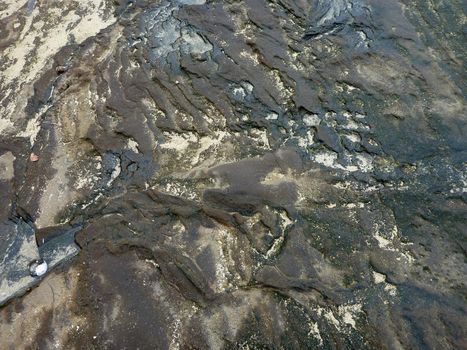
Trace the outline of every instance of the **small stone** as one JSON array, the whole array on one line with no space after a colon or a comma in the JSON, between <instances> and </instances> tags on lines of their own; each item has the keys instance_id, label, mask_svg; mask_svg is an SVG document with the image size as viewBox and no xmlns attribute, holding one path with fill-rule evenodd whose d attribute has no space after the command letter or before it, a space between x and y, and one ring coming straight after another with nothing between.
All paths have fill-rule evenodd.
<instances>
[{"instance_id":1,"label":"small stone","mask_svg":"<svg viewBox=\"0 0 467 350\"><path fill-rule=\"evenodd\" d=\"M317 128L317 136L318 140L322 141L324 144L334 151L338 153L342 151L342 147L340 143L339 136L334 129L326 125L318 125Z\"/></svg>"},{"instance_id":2,"label":"small stone","mask_svg":"<svg viewBox=\"0 0 467 350\"><path fill-rule=\"evenodd\" d=\"M307 114L303 117L303 121L305 125L310 126L315 126L319 125L321 121L317 114Z\"/></svg>"},{"instance_id":3,"label":"small stone","mask_svg":"<svg viewBox=\"0 0 467 350\"><path fill-rule=\"evenodd\" d=\"M59 74L65 73L68 69L68 67L66 66L60 65L56 67L56 73Z\"/></svg>"},{"instance_id":4,"label":"small stone","mask_svg":"<svg viewBox=\"0 0 467 350\"><path fill-rule=\"evenodd\" d=\"M39 160L39 156L34 153L31 153L30 156L30 161L33 162L37 162Z\"/></svg>"},{"instance_id":5,"label":"small stone","mask_svg":"<svg viewBox=\"0 0 467 350\"><path fill-rule=\"evenodd\" d=\"M29 269L31 276L36 277L42 276L43 275L47 272L48 268L48 267L47 263L43 260L42 259L40 260L35 260L29 264Z\"/></svg>"},{"instance_id":6,"label":"small stone","mask_svg":"<svg viewBox=\"0 0 467 350\"><path fill-rule=\"evenodd\" d=\"M277 120L279 116L277 113L273 112L272 112L268 114L265 119L268 120Z\"/></svg>"}]
</instances>

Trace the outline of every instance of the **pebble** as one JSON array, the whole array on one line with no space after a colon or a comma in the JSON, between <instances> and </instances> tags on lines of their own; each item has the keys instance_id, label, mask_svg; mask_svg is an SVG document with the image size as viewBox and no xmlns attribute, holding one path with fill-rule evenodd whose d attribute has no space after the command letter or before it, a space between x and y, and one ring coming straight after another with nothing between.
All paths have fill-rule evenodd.
<instances>
[{"instance_id":1,"label":"pebble","mask_svg":"<svg viewBox=\"0 0 467 350\"><path fill-rule=\"evenodd\" d=\"M30 156L30 161L33 162L37 162L39 160L39 156L34 153L31 153Z\"/></svg>"},{"instance_id":2,"label":"pebble","mask_svg":"<svg viewBox=\"0 0 467 350\"><path fill-rule=\"evenodd\" d=\"M29 264L29 269L31 276L36 277L42 276L43 275L47 272L48 268L48 267L47 263L43 260L35 260Z\"/></svg>"}]
</instances>

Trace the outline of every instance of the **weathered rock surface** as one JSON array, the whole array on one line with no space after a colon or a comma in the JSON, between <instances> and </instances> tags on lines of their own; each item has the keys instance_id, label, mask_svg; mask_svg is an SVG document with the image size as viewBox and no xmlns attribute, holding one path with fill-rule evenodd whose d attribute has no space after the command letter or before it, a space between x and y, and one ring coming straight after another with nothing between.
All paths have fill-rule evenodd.
<instances>
[{"instance_id":1,"label":"weathered rock surface","mask_svg":"<svg viewBox=\"0 0 467 350\"><path fill-rule=\"evenodd\" d=\"M467 342L466 268L467 119L465 113L465 7L460 1L296 0L205 1L201 0L40 2L1 0L0 11L0 189L4 204L0 209L0 237L16 244L29 242L35 253L59 264L28 293L9 302L0 309L0 348L77 349L462 349ZM26 259L18 259L16 271L2 244L2 271L14 274L2 277L0 293L13 296L4 286L18 286L12 276L26 270ZM28 237L18 237L18 222L27 223ZM39 157L32 163L31 152Z\"/></svg>"}]
</instances>

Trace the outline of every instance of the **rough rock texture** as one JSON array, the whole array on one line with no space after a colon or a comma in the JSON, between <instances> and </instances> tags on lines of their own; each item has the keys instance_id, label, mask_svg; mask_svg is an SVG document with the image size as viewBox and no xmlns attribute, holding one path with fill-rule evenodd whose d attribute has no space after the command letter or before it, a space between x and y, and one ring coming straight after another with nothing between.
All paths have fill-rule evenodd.
<instances>
[{"instance_id":1,"label":"rough rock texture","mask_svg":"<svg viewBox=\"0 0 467 350\"><path fill-rule=\"evenodd\" d=\"M0 224L8 225L7 239L17 240L18 223L30 222L43 255L54 256L54 250L44 245L72 231L80 250L78 256L49 273L32 291L0 308L0 349L461 349L466 347L467 123L465 93L465 4L456 0L274 0L214 1L194 0L152 1L0 1L0 189L4 204L0 209Z\"/></svg>"}]
</instances>

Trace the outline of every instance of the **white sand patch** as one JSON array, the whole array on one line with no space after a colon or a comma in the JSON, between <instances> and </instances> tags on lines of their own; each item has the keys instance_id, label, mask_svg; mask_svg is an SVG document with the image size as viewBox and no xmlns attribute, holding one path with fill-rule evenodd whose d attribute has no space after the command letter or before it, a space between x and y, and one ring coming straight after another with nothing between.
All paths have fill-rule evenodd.
<instances>
[{"instance_id":1,"label":"white sand patch","mask_svg":"<svg viewBox=\"0 0 467 350\"><path fill-rule=\"evenodd\" d=\"M357 303L344 305L339 306L338 309L333 312L332 310L326 309L319 307L316 310L317 314L322 317L330 324L334 326L340 332L344 331L347 332L349 331L348 326L349 326L355 329L356 327L356 321L360 314L363 313L361 304Z\"/></svg>"},{"instance_id":2,"label":"white sand patch","mask_svg":"<svg viewBox=\"0 0 467 350\"><path fill-rule=\"evenodd\" d=\"M361 137L357 134L356 133L352 133L350 134L342 135L350 141L354 143L359 143L361 141Z\"/></svg>"},{"instance_id":3,"label":"white sand patch","mask_svg":"<svg viewBox=\"0 0 467 350\"><path fill-rule=\"evenodd\" d=\"M370 155L366 153L357 153L355 156L356 161L358 165L359 170L365 172L369 172L373 171L373 157Z\"/></svg>"},{"instance_id":4,"label":"white sand patch","mask_svg":"<svg viewBox=\"0 0 467 350\"><path fill-rule=\"evenodd\" d=\"M270 144L269 142L267 130L263 129L253 129L252 131L251 129L251 134L254 138L258 139L261 143L263 148L270 149Z\"/></svg>"},{"instance_id":5,"label":"white sand patch","mask_svg":"<svg viewBox=\"0 0 467 350\"><path fill-rule=\"evenodd\" d=\"M265 254L266 258L270 258L276 256L279 252L283 244L285 239L284 236L280 236L280 237L274 240L274 242L270 248Z\"/></svg>"},{"instance_id":6,"label":"white sand patch","mask_svg":"<svg viewBox=\"0 0 467 350\"><path fill-rule=\"evenodd\" d=\"M278 114L274 112L271 112L270 114L269 112L265 118L267 120L277 120L278 118Z\"/></svg>"},{"instance_id":7,"label":"white sand patch","mask_svg":"<svg viewBox=\"0 0 467 350\"><path fill-rule=\"evenodd\" d=\"M6 4L6 8L4 10L0 11L0 20L8 16L9 16L24 6L28 1L29 0L2 0L1 3L5 6Z\"/></svg>"},{"instance_id":8,"label":"white sand patch","mask_svg":"<svg viewBox=\"0 0 467 350\"><path fill-rule=\"evenodd\" d=\"M345 324L349 325L353 328L355 329L356 327L356 320L361 312L362 305L360 304L351 304L349 305L345 305L339 306L338 311L338 312L342 319Z\"/></svg>"},{"instance_id":9,"label":"white sand patch","mask_svg":"<svg viewBox=\"0 0 467 350\"><path fill-rule=\"evenodd\" d=\"M308 334L310 337L310 335L317 339L320 345L323 345L323 340L320 333L318 326L318 324L314 322L309 322L308 325L309 330Z\"/></svg>"},{"instance_id":10,"label":"white sand patch","mask_svg":"<svg viewBox=\"0 0 467 350\"><path fill-rule=\"evenodd\" d=\"M139 144L134 140L132 139L128 139L128 148L134 152L135 153L139 153L139 149L138 148Z\"/></svg>"},{"instance_id":11,"label":"white sand patch","mask_svg":"<svg viewBox=\"0 0 467 350\"><path fill-rule=\"evenodd\" d=\"M354 155L350 154L345 154L345 156L352 164L344 166L338 163L338 154L332 151L322 151L313 155L312 156L312 160L327 167L334 169L342 170L352 172L360 171L365 172L369 172L373 170L373 156L366 154L358 154Z\"/></svg>"},{"instance_id":12,"label":"white sand patch","mask_svg":"<svg viewBox=\"0 0 467 350\"><path fill-rule=\"evenodd\" d=\"M397 287L391 284L387 283L385 284L384 290L391 296L396 296L397 294Z\"/></svg>"},{"instance_id":13,"label":"white sand patch","mask_svg":"<svg viewBox=\"0 0 467 350\"><path fill-rule=\"evenodd\" d=\"M258 65L260 64L258 54L251 52L251 53L245 50L244 50L240 52L240 56L251 61L254 65Z\"/></svg>"},{"instance_id":14,"label":"white sand patch","mask_svg":"<svg viewBox=\"0 0 467 350\"><path fill-rule=\"evenodd\" d=\"M33 92L30 86L51 62L51 58L63 47L68 44L72 35L78 44L115 22L116 18L105 14L106 0L85 0L78 2L37 2L31 14L26 18L26 22L16 42L1 53L6 62L0 73L0 91L7 91L0 100L11 99L5 106L0 107L0 134L6 130L19 134L23 137L30 137L38 133L35 121L28 125L27 130L12 130L13 120L24 118L24 106ZM8 9L17 9L19 5L24 5L24 1L15 2L8 0Z\"/></svg>"},{"instance_id":15,"label":"white sand patch","mask_svg":"<svg viewBox=\"0 0 467 350\"><path fill-rule=\"evenodd\" d=\"M385 275L374 271L373 274L373 278L375 283L377 284L382 283L386 281L386 277Z\"/></svg>"},{"instance_id":16,"label":"white sand patch","mask_svg":"<svg viewBox=\"0 0 467 350\"><path fill-rule=\"evenodd\" d=\"M317 114L307 114L303 116L303 121L305 125L310 126L310 127L319 125L321 121Z\"/></svg>"},{"instance_id":17,"label":"white sand patch","mask_svg":"<svg viewBox=\"0 0 467 350\"><path fill-rule=\"evenodd\" d=\"M295 180L291 170L289 168L285 174L280 168L275 168L270 172L269 172L261 182L261 184L268 185L277 185L282 182L292 182Z\"/></svg>"},{"instance_id":18,"label":"white sand patch","mask_svg":"<svg viewBox=\"0 0 467 350\"><path fill-rule=\"evenodd\" d=\"M237 87L233 89L232 92L234 96L240 99L244 99L246 97L246 93L243 87Z\"/></svg>"},{"instance_id":19,"label":"white sand patch","mask_svg":"<svg viewBox=\"0 0 467 350\"><path fill-rule=\"evenodd\" d=\"M21 75L24 83L32 81L46 64L47 60L68 43L69 35L74 35L76 42L80 43L89 37L96 35L100 31L115 21L115 17L109 17L104 20L104 0L82 0L76 9L63 16L63 3L56 4L58 7L47 9L48 16L44 18L43 14L40 10L40 4L38 3L33 12L28 18L16 45L6 49L2 56L15 63L8 66L2 75L3 85L6 85ZM25 67L26 63L32 62L27 57L36 49L36 54L31 65ZM25 77L20 74L27 69L27 73ZM78 14L78 11L84 11L84 15ZM70 31L67 29L73 27Z\"/></svg>"},{"instance_id":20,"label":"white sand patch","mask_svg":"<svg viewBox=\"0 0 467 350\"><path fill-rule=\"evenodd\" d=\"M222 145L224 139L229 135L227 132L223 131L219 131L215 133L213 134L215 135L205 136L201 137L199 141L200 146L197 150L193 158L193 160L192 164L194 165L198 163L199 163L201 154L205 151L209 149L216 149L221 145Z\"/></svg>"},{"instance_id":21,"label":"white sand patch","mask_svg":"<svg viewBox=\"0 0 467 350\"><path fill-rule=\"evenodd\" d=\"M182 152L188 149L191 143L197 142L197 138L194 133L183 133L183 134L172 132L164 132L165 142L160 144L161 149L167 149L174 150L178 152Z\"/></svg>"},{"instance_id":22,"label":"white sand patch","mask_svg":"<svg viewBox=\"0 0 467 350\"><path fill-rule=\"evenodd\" d=\"M116 165L111 174L111 176L107 184L108 188L110 186L121 173L121 162L119 158L118 161Z\"/></svg>"},{"instance_id":23,"label":"white sand patch","mask_svg":"<svg viewBox=\"0 0 467 350\"><path fill-rule=\"evenodd\" d=\"M327 311L324 315L324 317L328 322L336 327L336 329L340 330L340 324L338 320L337 320L332 312L333 311Z\"/></svg>"},{"instance_id":24,"label":"white sand patch","mask_svg":"<svg viewBox=\"0 0 467 350\"><path fill-rule=\"evenodd\" d=\"M296 139L297 139L298 146L302 148L306 149L315 143L313 138L314 136L314 130L310 129L311 130L307 130L305 136L294 136L291 138Z\"/></svg>"}]
</instances>

